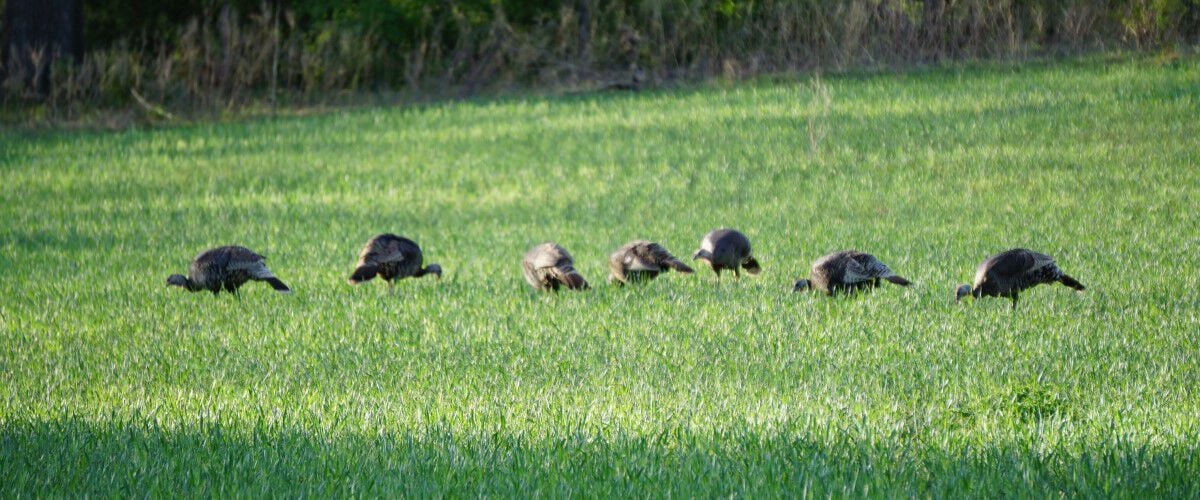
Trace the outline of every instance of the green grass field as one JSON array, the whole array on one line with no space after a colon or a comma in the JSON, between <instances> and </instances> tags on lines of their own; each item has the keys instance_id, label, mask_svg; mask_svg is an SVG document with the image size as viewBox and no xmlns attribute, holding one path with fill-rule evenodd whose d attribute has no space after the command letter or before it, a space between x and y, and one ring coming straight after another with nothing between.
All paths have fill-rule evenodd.
<instances>
[{"instance_id":1,"label":"green grass field","mask_svg":"<svg viewBox=\"0 0 1200 500\"><path fill-rule=\"evenodd\" d=\"M196 125L169 129L0 135L0 496L261 495L580 495L683 496L868 495L1199 496L1200 486L1200 60L1162 65L1148 59L1096 60L825 77L828 109L809 78L658 92L469 102L410 109L375 109L265 122ZM704 233L724 225L747 232L766 271L759 277L717 281L710 271L671 275L634 290L605 286L607 253L631 238L656 239L677 255L690 256ZM1016 245L1049 252L1090 290L1043 286L1025 293L1016 313L1005 299L953 306L952 293L987 255ZM238 300L164 286L202 249L221 244L243 244L267 256L271 269L297 292L290 297L251 282ZM844 300L789 292L814 258L842 247L870 251L917 284ZM364 240L385 230L411 236L446 270L445 280L406 280L391 297L381 281L354 288L345 283ZM568 247L595 288L587 293L534 294L519 276L525 249L546 239Z\"/></svg>"}]
</instances>

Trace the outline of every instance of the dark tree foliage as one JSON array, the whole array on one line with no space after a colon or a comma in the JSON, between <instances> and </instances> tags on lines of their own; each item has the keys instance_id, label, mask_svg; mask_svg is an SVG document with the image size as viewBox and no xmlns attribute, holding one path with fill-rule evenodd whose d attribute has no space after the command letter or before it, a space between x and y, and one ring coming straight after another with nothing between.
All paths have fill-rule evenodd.
<instances>
[{"instance_id":1,"label":"dark tree foliage","mask_svg":"<svg viewBox=\"0 0 1200 500\"><path fill-rule=\"evenodd\" d=\"M295 13L302 28L330 21L351 28L368 28L378 31L391 45L404 46L413 40L415 34L428 32L435 23L458 19L471 25L481 25L489 22L501 11L508 22L516 26L528 26L538 21L540 17L555 15L564 4L575 4L579 0L349 0L333 1L311 0L282 0L269 2L270 6ZM88 0L86 4L87 38L89 46L102 47L125 41L152 46L160 42L169 41L186 23L195 18L210 18L226 6L243 13L253 12L262 8L263 0Z\"/></svg>"},{"instance_id":2,"label":"dark tree foliage","mask_svg":"<svg viewBox=\"0 0 1200 500\"><path fill-rule=\"evenodd\" d=\"M0 106L33 100L67 116L97 105L122 106L135 102L153 116L168 115L160 109L229 109L264 98L270 102L325 102L363 91L402 91L418 97L471 95L489 89L552 86L637 90L668 81L720 76L735 79L766 73L918 64L963 59L1018 59L1029 56L1075 54L1115 48L1162 51L1168 59L1186 45L1200 43L1200 0L338 0L0 0L0 32L23 45L54 45L54 56L66 54L83 61L70 67L50 64L26 72L31 60L0 67ZM45 27L32 29L29 19L46 19Z\"/></svg>"},{"instance_id":3,"label":"dark tree foliage","mask_svg":"<svg viewBox=\"0 0 1200 500\"><path fill-rule=\"evenodd\" d=\"M86 22L86 40L89 47L107 47L119 42L152 45L171 40L186 23L195 18L210 17L227 5L241 12L250 12L260 7L261 0L87 0L83 3ZM274 4L285 5L291 2L272 2Z\"/></svg>"},{"instance_id":4,"label":"dark tree foliage","mask_svg":"<svg viewBox=\"0 0 1200 500\"><path fill-rule=\"evenodd\" d=\"M3 24L0 30L0 62L6 75L17 74L19 79L26 80L39 95L45 94L48 89L50 68L56 60L63 58L80 61L84 54L82 0L8 0L3 6Z\"/></svg>"},{"instance_id":5,"label":"dark tree foliage","mask_svg":"<svg viewBox=\"0 0 1200 500\"><path fill-rule=\"evenodd\" d=\"M841 2L829 0L425 0L278 0L266 2L278 10L293 12L302 31L327 22L350 29L372 30L393 47L407 48L416 40L427 40L436 29L450 43L460 29L487 25L502 15L505 22L519 30L555 19L565 7L586 16L599 9L624 11L631 26L651 19L667 28L680 17L699 18L717 30L732 22L786 5L838 14ZM89 47L102 48L121 42L149 46L170 41L192 19L212 18L226 6L243 13L259 11L264 0L86 0L85 4L86 40ZM1177 22L1176 31L1192 38L1200 33L1200 0L1107 0L1090 2L1101 15L1129 17L1129 23L1154 15ZM919 38L929 52L940 52L955 42L944 30L952 15L949 11L963 3L950 0L880 0L874 3L913 13L919 20ZM1043 25L1052 39L1056 27L1055 18L1071 5L1091 0L1012 0L1009 7L1025 25Z\"/></svg>"}]
</instances>

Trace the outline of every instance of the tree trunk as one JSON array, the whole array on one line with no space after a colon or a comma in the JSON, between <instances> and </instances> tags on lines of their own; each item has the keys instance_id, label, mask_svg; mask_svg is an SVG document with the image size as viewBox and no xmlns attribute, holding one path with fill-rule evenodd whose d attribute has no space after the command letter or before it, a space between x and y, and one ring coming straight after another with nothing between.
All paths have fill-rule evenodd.
<instances>
[{"instance_id":1,"label":"tree trunk","mask_svg":"<svg viewBox=\"0 0 1200 500\"><path fill-rule=\"evenodd\" d=\"M578 41L577 46L578 52L577 56L581 65L585 66L589 63L591 39L591 10L588 0L577 0L576 7L578 18Z\"/></svg>"},{"instance_id":2,"label":"tree trunk","mask_svg":"<svg viewBox=\"0 0 1200 500\"><path fill-rule=\"evenodd\" d=\"M920 33L920 42L927 58L936 60L944 56L946 29L944 18L947 0L924 0L923 3Z\"/></svg>"},{"instance_id":3,"label":"tree trunk","mask_svg":"<svg viewBox=\"0 0 1200 500\"><path fill-rule=\"evenodd\" d=\"M45 96L49 90L51 65L57 58L68 57L75 63L82 59L84 50L82 0L6 0L3 16L3 31L0 36L0 79L20 78L24 87L33 89L38 96Z\"/></svg>"}]
</instances>

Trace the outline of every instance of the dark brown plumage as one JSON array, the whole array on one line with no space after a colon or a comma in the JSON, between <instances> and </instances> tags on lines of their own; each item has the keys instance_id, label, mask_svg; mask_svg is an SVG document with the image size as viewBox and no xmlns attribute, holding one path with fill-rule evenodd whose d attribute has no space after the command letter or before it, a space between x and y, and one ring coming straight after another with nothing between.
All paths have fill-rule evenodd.
<instances>
[{"instance_id":1,"label":"dark brown plumage","mask_svg":"<svg viewBox=\"0 0 1200 500\"><path fill-rule=\"evenodd\" d=\"M809 278L797 281L794 287L794 291L809 289L816 290L831 295L839 292L852 293L862 289L870 289L878 286L882 279L901 286L909 286L911 282L895 273L873 255L852 250L836 252L823 256L812 264Z\"/></svg>"},{"instance_id":2,"label":"dark brown plumage","mask_svg":"<svg viewBox=\"0 0 1200 500\"><path fill-rule=\"evenodd\" d=\"M1012 308L1016 308L1019 292L1038 285L1058 282L1077 291L1085 290L1084 285L1062 271L1053 258L1045 254L1018 248L999 253L986 259L977 269L973 285L960 285L956 290L956 301L969 294L977 299L985 296L994 297L1009 297L1012 301Z\"/></svg>"},{"instance_id":3,"label":"dark brown plumage","mask_svg":"<svg viewBox=\"0 0 1200 500\"><path fill-rule=\"evenodd\" d=\"M554 243L547 242L533 247L524 256L522 264L525 279L534 288L540 290L552 290L557 291L561 286L573 290L590 288L583 276L574 269L572 256L562 247Z\"/></svg>"},{"instance_id":4,"label":"dark brown plumage","mask_svg":"<svg viewBox=\"0 0 1200 500\"><path fill-rule=\"evenodd\" d=\"M613 283L622 284L644 282L655 278L660 274L672 269L682 273L694 273L693 269L680 261L659 244L644 240L636 240L623 245L610 255L609 262L611 273L609 281Z\"/></svg>"},{"instance_id":5,"label":"dark brown plumage","mask_svg":"<svg viewBox=\"0 0 1200 500\"><path fill-rule=\"evenodd\" d=\"M423 265L423 254L418 245L412 240L392 234L381 234L370 239L361 252L355 269L348 281L355 285L368 281L377 276L385 280L392 288L397 280L412 277L420 277L431 274L441 278L443 269L437 264Z\"/></svg>"},{"instance_id":6,"label":"dark brown plumage","mask_svg":"<svg viewBox=\"0 0 1200 500\"><path fill-rule=\"evenodd\" d=\"M168 285L181 287L192 292L207 290L216 295L222 290L237 295L237 289L248 281L265 281L277 291L284 293L291 293L290 289L269 271L262 256L246 248L238 246L223 246L204 251L194 259L189 268L188 276L176 274L169 276L167 280Z\"/></svg>"},{"instance_id":7,"label":"dark brown plumage","mask_svg":"<svg viewBox=\"0 0 1200 500\"><path fill-rule=\"evenodd\" d=\"M740 278L739 269L745 269L750 275L758 275L761 271L761 267L751 253L751 247L748 238L743 234L733 229L721 228L710 232L703 237L699 249L693 255L693 260L701 260L708 263L719 278L721 270L732 270L735 276Z\"/></svg>"}]
</instances>

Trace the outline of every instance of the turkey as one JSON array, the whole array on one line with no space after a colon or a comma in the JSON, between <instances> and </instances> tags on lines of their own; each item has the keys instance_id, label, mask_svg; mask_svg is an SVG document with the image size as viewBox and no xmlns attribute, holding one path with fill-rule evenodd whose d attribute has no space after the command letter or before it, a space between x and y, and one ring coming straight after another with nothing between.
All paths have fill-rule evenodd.
<instances>
[{"instance_id":1,"label":"turkey","mask_svg":"<svg viewBox=\"0 0 1200 500\"><path fill-rule=\"evenodd\" d=\"M552 290L556 291L563 286L569 289L586 289L590 288L583 276L574 269L572 256L562 247L554 243L547 242L536 246L530 249L525 255L522 263L525 279L534 288L540 290Z\"/></svg>"},{"instance_id":2,"label":"turkey","mask_svg":"<svg viewBox=\"0 0 1200 500\"><path fill-rule=\"evenodd\" d=\"M348 281L352 286L368 281L378 276L388 283L390 292L394 290L394 285L397 280L412 277L421 277L432 274L441 279L443 269L437 264L431 264L423 267L423 255L418 245L412 240L392 234L381 234L370 239L361 251L356 267Z\"/></svg>"},{"instance_id":3,"label":"turkey","mask_svg":"<svg viewBox=\"0 0 1200 500\"><path fill-rule=\"evenodd\" d=\"M291 293L289 287L273 275L265 264L264 257L246 248L238 246L222 246L205 251L196 257L189 267L188 276L173 274L167 278L167 285L181 287L190 292L207 290L216 295L223 289L236 297L238 288L248 281L265 281L277 291L283 293Z\"/></svg>"},{"instance_id":4,"label":"turkey","mask_svg":"<svg viewBox=\"0 0 1200 500\"><path fill-rule=\"evenodd\" d=\"M751 254L751 248L749 240L744 234L732 229L723 228L712 231L705 235L701 242L700 249L693 254L693 260L701 260L708 263L719 278L721 271L727 269L732 270L735 276L740 278L739 268L744 268L750 275L757 275L762 271L759 264Z\"/></svg>"},{"instance_id":5,"label":"turkey","mask_svg":"<svg viewBox=\"0 0 1200 500\"><path fill-rule=\"evenodd\" d=\"M809 278L796 281L793 291L816 290L831 296L838 292L851 293L863 289L870 289L878 286L881 279L902 286L909 286L911 282L895 273L873 255L852 250L832 253L822 257L812 264Z\"/></svg>"},{"instance_id":6,"label":"turkey","mask_svg":"<svg viewBox=\"0 0 1200 500\"><path fill-rule=\"evenodd\" d=\"M693 269L680 261L659 244L644 240L636 240L623 245L610 255L609 262L611 273L609 282L621 285L648 281L671 269L684 273L694 273Z\"/></svg>"},{"instance_id":7,"label":"turkey","mask_svg":"<svg viewBox=\"0 0 1200 500\"><path fill-rule=\"evenodd\" d=\"M984 261L977 269L973 285L963 284L956 289L956 303L969 294L977 299L984 296L1011 298L1014 311L1017 304L1019 292L1040 284L1057 282L1080 292L1085 291L1085 286L1061 270L1051 256L1025 249L1012 249L993 256Z\"/></svg>"}]
</instances>

